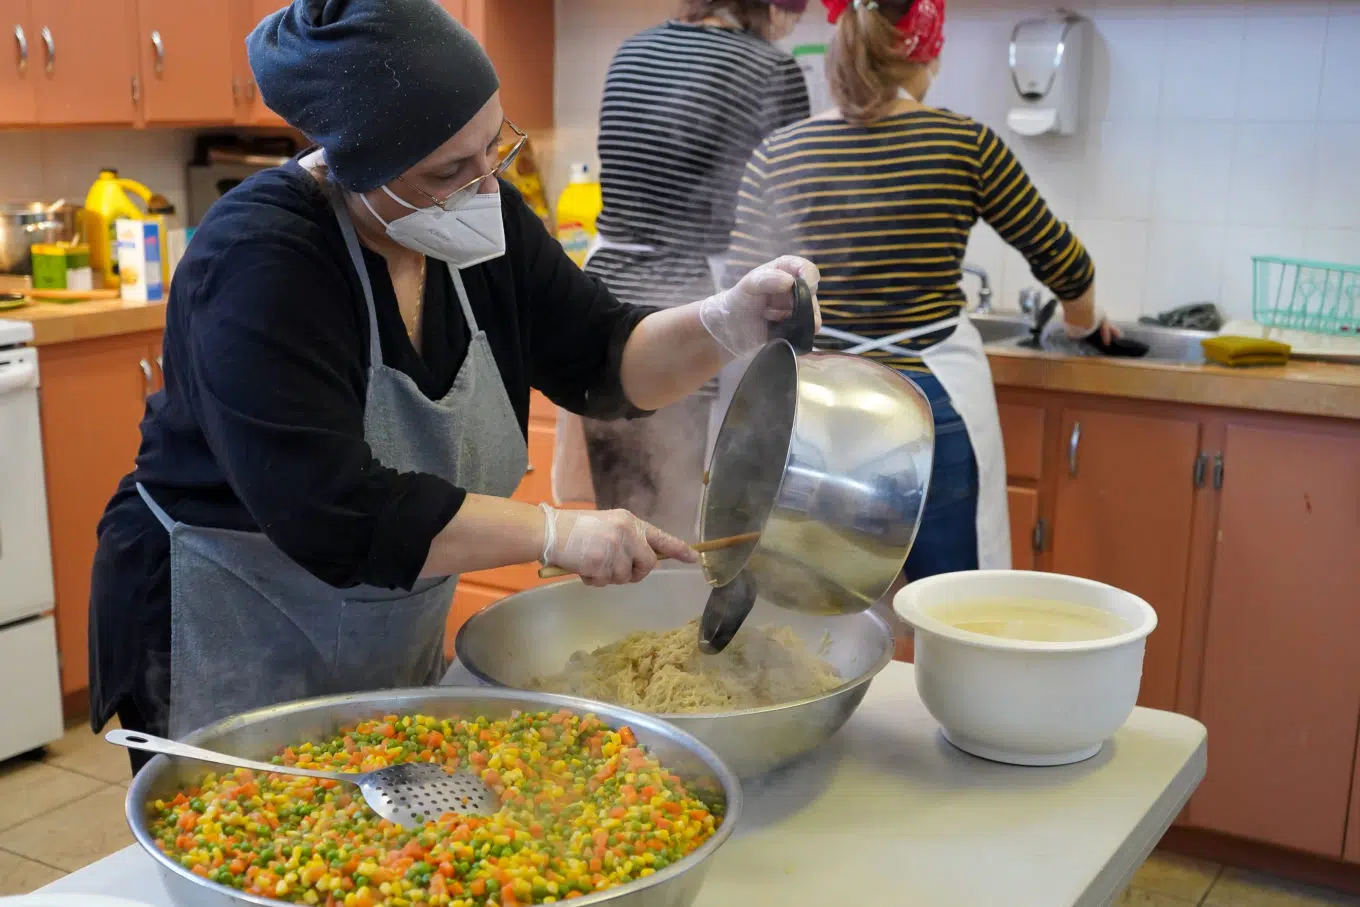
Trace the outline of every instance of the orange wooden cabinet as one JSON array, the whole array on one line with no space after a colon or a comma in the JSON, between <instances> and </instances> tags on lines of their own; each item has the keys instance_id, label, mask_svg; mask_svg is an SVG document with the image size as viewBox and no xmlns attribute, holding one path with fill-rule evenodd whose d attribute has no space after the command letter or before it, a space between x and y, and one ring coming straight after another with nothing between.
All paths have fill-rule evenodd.
<instances>
[{"instance_id":1,"label":"orange wooden cabinet","mask_svg":"<svg viewBox=\"0 0 1360 907\"><path fill-rule=\"evenodd\" d=\"M41 62L37 47L38 37L33 25L29 0L0 0L0 36L6 43L0 57L0 126L31 125L38 121L35 83L41 70Z\"/></svg>"},{"instance_id":2,"label":"orange wooden cabinet","mask_svg":"<svg viewBox=\"0 0 1360 907\"><path fill-rule=\"evenodd\" d=\"M231 74L230 83L234 114L229 119L241 125L280 127L286 125L282 119L265 105L261 98L248 62L245 40L248 35L263 18L288 4L279 0L231 0Z\"/></svg>"},{"instance_id":3,"label":"orange wooden cabinet","mask_svg":"<svg viewBox=\"0 0 1360 907\"><path fill-rule=\"evenodd\" d=\"M501 100L506 116L531 133L553 127L555 21L554 0L442 0L445 7L466 26L486 49L497 69L501 83Z\"/></svg>"},{"instance_id":4,"label":"orange wooden cabinet","mask_svg":"<svg viewBox=\"0 0 1360 907\"><path fill-rule=\"evenodd\" d=\"M1347 863L1360 864L1360 740L1357 740L1357 754L1354 777L1352 781L1350 810L1345 839L1343 858Z\"/></svg>"},{"instance_id":5,"label":"orange wooden cabinet","mask_svg":"<svg viewBox=\"0 0 1360 907\"><path fill-rule=\"evenodd\" d=\"M501 599L508 593L504 590L481 586L465 580L459 582L446 623L445 648L446 657L454 658L454 645L457 632L470 617L489 605Z\"/></svg>"},{"instance_id":6,"label":"orange wooden cabinet","mask_svg":"<svg viewBox=\"0 0 1360 907\"><path fill-rule=\"evenodd\" d=\"M1045 535L1045 528L1040 511L1040 483L1042 472L1046 412L1042 406L1012 402L1000 402L998 407L1004 445L1008 480L1008 503L1012 556L1012 566L1016 569L1037 569Z\"/></svg>"},{"instance_id":7,"label":"orange wooden cabinet","mask_svg":"<svg viewBox=\"0 0 1360 907\"><path fill-rule=\"evenodd\" d=\"M234 119L235 109L232 88L233 50L227 39L232 30L232 8L221 0L137 0L138 37L141 79L142 111L145 123L153 125L213 123L228 123Z\"/></svg>"},{"instance_id":8,"label":"orange wooden cabinet","mask_svg":"<svg viewBox=\"0 0 1360 907\"><path fill-rule=\"evenodd\" d=\"M277 0L0 0L0 23L7 48L0 56L0 126L69 125L220 125L283 126L284 122L264 105L250 71L244 45L245 37L262 18L287 4ZM505 114L523 128L536 132L553 126L554 10L553 0L442 0L444 6L477 37L497 65Z\"/></svg>"},{"instance_id":9,"label":"orange wooden cabinet","mask_svg":"<svg viewBox=\"0 0 1360 907\"><path fill-rule=\"evenodd\" d=\"M1192 825L1337 859L1345 852L1360 863L1360 787L1354 787L1360 694L1360 431L1330 432L1316 426L1263 422L1226 425L1206 635L1198 714L1208 728L1212 753L1209 770L1190 807Z\"/></svg>"},{"instance_id":10,"label":"orange wooden cabinet","mask_svg":"<svg viewBox=\"0 0 1360 907\"><path fill-rule=\"evenodd\" d=\"M1147 644L1140 705L1169 710L1176 708L1180 647L1190 555L1196 462L1200 449L1200 424L1195 420L1084 408L1064 410L1062 421L1063 456L1057 470L1057 489L1053 519L1052 567L1055 572L1099 580L1137 594L1156 608L1159 626Z\"/></svg>"},{"instance_id":11,"label":"orange wooden cabinet","mask_svg":"<svg viewBox=\"0 0 1360 907\"><path fill-rule=\"evenodd\" d=\"M138 121L141 90L136 53L137 10L135 0L31 0L27 38L28 62L27 82L34 88L36 123L44 125L132 125Z\"/></svg>"},{"instance_id":12,"label":"orange wooden cabinet","mask_svg":"<svg viewBox=\"0 0 1360 907\"><path fill-rule=\"evenodd\" d=\"M159 331L53 345L40 350L42 428L55 585L56 611L63 694L88 688L87 639L90 575L96 544L96 525L119 481L132 467L140 442L139 426L147 397L159 385L158 362L161 340Z\"/></svg>"}]
</instances>

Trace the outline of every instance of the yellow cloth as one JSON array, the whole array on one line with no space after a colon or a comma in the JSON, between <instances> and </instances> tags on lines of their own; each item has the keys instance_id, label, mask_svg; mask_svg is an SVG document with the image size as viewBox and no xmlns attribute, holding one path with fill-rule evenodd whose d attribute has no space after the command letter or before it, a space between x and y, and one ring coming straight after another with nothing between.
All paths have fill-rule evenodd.
<instances>
[{"instance_id":1,"label":"yellow cloth","mask_svg":"<svg viewBox=\"0 0 1360 907\"><path fill-rule=\"evenodd\" d=\"M1202 340L1202 344L1207 360L1228 367L1262 366L1275 366L1287 364L1292 347L1286 344L1270 340L1240 336L1218 336Z\"/></svg>"}]
</instances>

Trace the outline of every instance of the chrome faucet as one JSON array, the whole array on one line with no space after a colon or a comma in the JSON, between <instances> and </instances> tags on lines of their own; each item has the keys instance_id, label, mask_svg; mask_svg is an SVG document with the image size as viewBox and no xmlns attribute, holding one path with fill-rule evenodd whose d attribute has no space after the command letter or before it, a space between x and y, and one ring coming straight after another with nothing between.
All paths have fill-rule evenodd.
<instances>
[{"instance_id":1,"label":"chrome faucet","mask_svg":"<svg viewBox=\"0 0 1360 907\"><path fill-rule=\"evenodd\" d=\"M974 311L980 314L991 313L992 290L990 286L989 277L985 269L979 266L969 264L965 262L960 269L965 273L972 274L978 278L980 285L978 293L978 303Z\"/></svg>"}]
</instances>

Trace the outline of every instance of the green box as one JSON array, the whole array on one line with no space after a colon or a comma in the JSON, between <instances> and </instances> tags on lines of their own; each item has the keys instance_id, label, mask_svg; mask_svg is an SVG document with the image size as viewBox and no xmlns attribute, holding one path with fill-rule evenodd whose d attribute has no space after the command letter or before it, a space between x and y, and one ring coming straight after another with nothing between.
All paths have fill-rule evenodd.
<instances>
[{"instance_id":1,"label":"green box","mask_svg":"<svg viewBox=\"0 0 1360 907\"><path fill-rule=\"evenodd\" d=\"M32 246L31 253L33 271L32 278L34 289L67 289L67 253L63 247L51 244L40 244Z\"/></svg>"}]
</instances>

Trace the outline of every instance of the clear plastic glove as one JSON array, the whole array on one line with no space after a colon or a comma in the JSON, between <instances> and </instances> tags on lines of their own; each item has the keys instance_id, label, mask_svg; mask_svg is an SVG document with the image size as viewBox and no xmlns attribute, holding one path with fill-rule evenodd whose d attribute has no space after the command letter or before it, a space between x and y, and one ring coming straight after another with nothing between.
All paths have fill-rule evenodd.
<instances>
[{"instance_id":1,"label":"clear plastic glove","mask_svg":"<svg viewBox=\"0 0 1360 907\"><path fill-rule=\"evenodd\" d=\"M1119 335L1118 330L1114 328L1099 305L1092 300L1083 299L1064 303L1062 307L1062 325L1065 335L1070 339L1076 341L1084 340L1099 331L1104 342L1109 343L1112 338Z\"/></svg>"},{"instance_id":2,"label":"clear plastic glove","mask_svg":"<svg viewBox=\"0 0 1360 907\"><path fill-rule=\"evenodd\" d=\"M597 511L560 510L541 503L545 519L545 542L542 560L544 564L564 568L580 576L586 585L599 586L637 582L646 577L663 557L689 563L695 562L698 556L686 543L652 526L625 510Z\"/></svg>"},{"instance_id":3,"label":"clear plastic glove","mask_svg":"<svg viewBox=\"0 0 1360 907\"><path fill-rule=\"evenodd\" d=\"M815 265L808 260L793 256L784 256L750 271L732 288L700 302L700 316L703 326L733 359L761 348L769 340L769 324L787 319L792 311L792 293L795 277L802 277L813 293L815 322L819 330L821 323L820 312L815 299L820 275Z\"/></svg>"}]
</instances>

